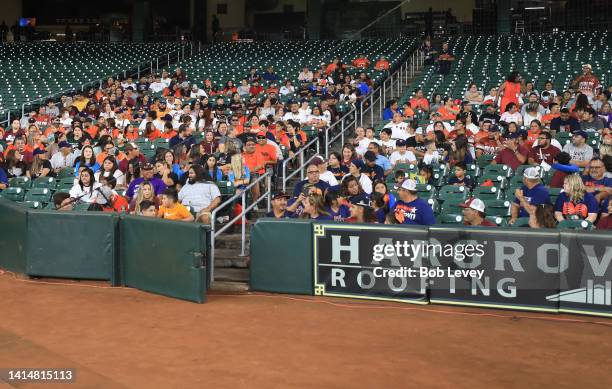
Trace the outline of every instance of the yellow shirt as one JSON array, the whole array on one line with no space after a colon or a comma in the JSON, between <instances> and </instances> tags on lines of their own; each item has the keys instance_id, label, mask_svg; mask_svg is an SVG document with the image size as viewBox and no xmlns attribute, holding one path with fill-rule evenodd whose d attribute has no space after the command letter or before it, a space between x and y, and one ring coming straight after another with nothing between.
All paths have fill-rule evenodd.
<instances>
[{"instance_id":1,"label":"yellow shirt","mask_svg":"<svg viewBox=\"0 0 612 389\"><path fill-rule=\"evenodd\" d=\"M186 207L179 203L176 203L173 207L169 208L163 207L165 206L160 206L158 213L158 215L163 217L164 219L173 220L182 220L190 217L191 215L190 211Z\"/></svg>"},{"instance_id":2,"label":"yellow shirt","mask_svg":"<svg viewBox=\"0 0 612 389\"><path fill-rule=\"evenodd\" d=\"M87 105L89 103L89 99L85 98L78 100L73 100L73 101L72 105L76 107L79 112L83 111L83 110Z\"/></svg>"}]
</instances>

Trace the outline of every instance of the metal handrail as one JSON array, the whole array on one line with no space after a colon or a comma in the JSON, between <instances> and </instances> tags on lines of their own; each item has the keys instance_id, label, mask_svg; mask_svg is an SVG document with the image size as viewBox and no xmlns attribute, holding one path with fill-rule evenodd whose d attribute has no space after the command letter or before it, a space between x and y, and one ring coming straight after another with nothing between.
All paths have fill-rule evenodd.
<instances>
[{"instance_id":1,"label":"metal handrail","mask_svg":"<svg viewBox=\"0 0 612 389\"><path fill-rule=\"evenodd\" d=\"M246 244L246 214L264 199L267 199L267 210L270 211L271 195L271 181L272 171L268 170L245 188L241 190L241 193L237 193L214 209L211 214L211 236L210 261L209 265L210 269L210 276L211 282L214 281L215 257L215 238L227 230L237 221L241 219L242 223L241 228L241 252L240 256L246 256L245 248ZM233 205L235 200L241 197L242 206L242 210L240 214L228 221L226 225L217 230L216 227L216 216L218 212L230 205ZM246 196L249 190L265 179L267 188L265 193L261 194L259 198L246 208Z\"/></svg>"},{"instance_id":2,"label":"metal handrail","mask_svg":"<svg viewBox=\"0 0 612 389\"><path fill-rule=\"evenodd\" d=\"M82 92L87 87L98 84L101 89L102 82L116 75L120 76L120 73L114 73L98 79L84 83L77 87L74 87L39 98L22 103L21 112L22 118L25 114L25 107L28 106L28 107L32 106L38 102L43 102L50 98L56 98L71 91L81 89ZM149 61L133 65L131 65L131 71L130 76L136 76L140 78L141 69L144 70L148 68L152 73L154 62L156 65L156 69L159 70L160 58L167 59L166 65L170 67L171 61L170 62L171 56L175 52L169 52L153 58ZM185 59L184 44L182 48L177 51L175 61L177 63ZM124 78L126 78L128 70L123 71ZM191 52L193 55L193 45L190 41ZM182 58L181 60L181 51L182 49ZM136 65L136 71L133 70Z\"/></svg>"}]
</instances>

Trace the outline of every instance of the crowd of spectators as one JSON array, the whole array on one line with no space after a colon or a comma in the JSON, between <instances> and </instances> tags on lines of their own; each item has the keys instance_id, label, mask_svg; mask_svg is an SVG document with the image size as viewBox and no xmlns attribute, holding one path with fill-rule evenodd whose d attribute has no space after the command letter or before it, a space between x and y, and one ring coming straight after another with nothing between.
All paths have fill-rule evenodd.
<instances>
[{"instance_id":1,"label":"crowd of spectators","mask_svg":"<svg viewBox=\"0 0 612 389\"><path fill-rule=\"evenodd\" d=\"M400 107L396 101L389 101L382 118L390 120L377 135L374 128L357 128L354 139L344 146L341 153L332 152L328 159L315 159L307 168L307 179L297 186L292 194L281 193L274 197L272 217L301 217L323 220L431 225L437 221L426 198L419 198L418 184L436 184L432 173L443 167L450 173L440 185L464 186L467 194L481 186L497 185L489 180L479 180L468 173L470 165L483 160L492 165L505 165L522 177L521 185L510 192L508 224L513 225L519 220L527 220L527 226L552 228L565 220L587 221L605 230L610 226L609 196L612 190L611 88L603 89L589 64L585 64L568 91L556 91L552 82L546 82L544 91L536 91L532 83L523 81L519 72L513 72L502 85L485 93L472 84L460 99L436 95L429 101L421 90L416 90L408 103ZM496 226L487 216L486 201L473 195L460 205L463 209L463 224L473 226ZM419 167L416 173L402 170L408 163ZM427 120L418 122L416 114L427 115ZM551 195L552 188L559 192L558 197Z\"/></svg>"},{"instance_id":2,"label":"crowd of spectators","mask_svg":"<svg viewBox=\"0 0 612 389\"><path fill-rule=\"evenodd\" d=\"M368 69L389 70L389 63L383 56L372 63L365 55L360 55L347 65L337 59L316 69L302 68L297 86L289 80L281 82L271 66L263 71L253 68L240 81L229 80L223 86L216 86L209 80L191 80L179 67L172 75L165 71L160 74L120 80L110 78L99 88L60 97L59 101L51 100L0 130L0 190L8 188L12 178L27 177L33 181L42 177L64 177L68 171L75 183L69 191L57 191L52 198L56 209L69 210L82 203L91 203L91 210L122 211L177 220L209 222L211 213L220 203L221 197L217 182L229 182L240 192L268 169L274 169L284 158L290 158L313 137L319 135L339 118L337 104L356 104L372 91L372 82L367 75ZM252 200L259 198L259 185L252 186Z\"/></svg>"}]
</instances>

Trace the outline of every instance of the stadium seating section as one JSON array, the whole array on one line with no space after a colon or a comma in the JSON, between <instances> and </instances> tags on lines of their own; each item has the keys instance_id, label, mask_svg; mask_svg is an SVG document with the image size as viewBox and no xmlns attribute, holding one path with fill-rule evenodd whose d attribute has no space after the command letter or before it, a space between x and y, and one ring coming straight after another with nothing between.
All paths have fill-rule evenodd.
<instances>
[{"instance_id":1,"label":"stadium seating section","mask_svg":"<svg viewBox=\"0 0 612 389\"><path fill-rule=\"evenodd\" d=\"M180 46L174 43L137 44L133 43L90 43L62 44L50 42L36 42L7 45L0 45L0 110L20 110L23 103L43 97L77 88L84 84L112 75L122 74L126 70L135 68L140 64L147 63L161 56L177 52Z\"/></svg>"}]
</instances>

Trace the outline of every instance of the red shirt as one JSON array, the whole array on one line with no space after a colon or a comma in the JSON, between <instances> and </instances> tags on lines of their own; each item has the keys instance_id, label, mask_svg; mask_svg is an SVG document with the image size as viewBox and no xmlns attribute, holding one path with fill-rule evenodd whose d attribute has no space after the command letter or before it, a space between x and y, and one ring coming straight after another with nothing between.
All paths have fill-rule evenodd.
<instances>
[{"instance_id":1,"label":"red shirt","mask_svg":"<svg viewBox=\"0 0 612 389\"><path fill-rule=\"evenodd\" d=\"M264 90L262 86L260 85L258 86L251 86L250 90L249 88L249 93L254 96L255 96L263 92Z\"/></svg>"},{"instance_id":2,"label":"red shirt","mask_svg":"<svg viewBox=\"0 0 612 389\"><path fill-rule=\"evenodd\" d=\"M477 226L494 227L498 226L494 223L486 219L483 219L481 223ZM472 226L466 222L464 222L464 225L468 226Z\"/></svg>"},{"instance_id":3,"label":"red shirt","mask_svg":"<svg viewBox=\"0 0 612 389\"><path fill-rule=\"evenodd\" d=\"M498 164L504 164L509 166L512 170L516 170L519 166L523 164L517 157L514 152L507 148L503 148L498 154L495 160ZM518 149L519 153L524 156L528 156L529 152L524 146L519 146Z\"/></svg>"},{"instance_id":4,"label":"red shirt","mask_svg":"<svg viewBox=\"0 0 612 389\"><path fill-rule=\"evenodd\" d=\"M560 153L559 149L551 145L547 146L549 147L543 148L539 146L533 147L530 151L528 158L534 159L535 163L539 164L544 161L549 164L554 164L554 158Z\"/></svg>"}]
</instances>

